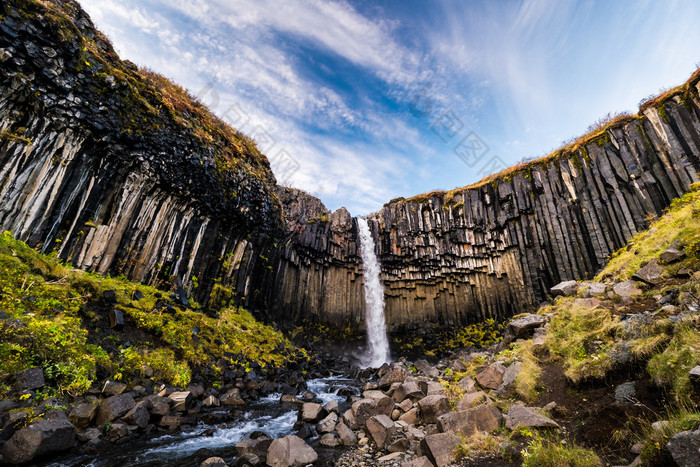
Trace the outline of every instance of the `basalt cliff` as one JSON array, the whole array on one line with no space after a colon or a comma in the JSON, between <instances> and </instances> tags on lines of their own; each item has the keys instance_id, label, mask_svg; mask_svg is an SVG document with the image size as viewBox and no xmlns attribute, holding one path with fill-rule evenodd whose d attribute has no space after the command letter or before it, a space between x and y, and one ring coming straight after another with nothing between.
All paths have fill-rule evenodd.
<instances>
[{"instance_id":1,"label":"basalt cliff","mask_svg":"<svg viewBox=\"0 0 700 467\"><path fill-rule=\"evenodd\" d=\"M125 276L150 284L165 284L178 275L188 292L202 302L229 299L253 309L264 310L279 323L294 324L308 319L361 330L364 320L361 262L358 251L356 222L344 208L330 213L318 199L297 190L277 186L267 160L248 138L227 126L179 87L120 58L74 1L10 0L2 4L0 22L0 228L82 269ZM700 104L697 72L687 83L643 105L637 115L618 118L547 157L522 164L467 188L394 200L368 218L382 263L389 329L428 325L446 327L516 314L547 298L550 287L561 281L593 276L611 255L700 179Z\"/></svg>"}]
</instances>

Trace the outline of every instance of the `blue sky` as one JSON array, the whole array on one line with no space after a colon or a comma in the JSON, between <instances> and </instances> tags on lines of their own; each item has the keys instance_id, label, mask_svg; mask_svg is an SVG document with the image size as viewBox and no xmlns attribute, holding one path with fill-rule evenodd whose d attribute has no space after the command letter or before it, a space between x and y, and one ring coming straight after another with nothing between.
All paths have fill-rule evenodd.
<instances>
[{"instance_id":1,"label":"blue sky","mask_svg":"<svg viewBox=\"0 0 700 467\"><path fill-rule=\"evenodd\" d=\"M539 0L527 1L213 0L82 0L82 4L122 57L166 75L200 97L219 116L256 139L269 158L278 181L318 196L332 210L345 205L354 216L370 213L392 198L467 185L524 158L547 154L609 112L636 111L640 99L685 81L700 62L700 1L593 1Z\"/></svg>"}]
</instances>

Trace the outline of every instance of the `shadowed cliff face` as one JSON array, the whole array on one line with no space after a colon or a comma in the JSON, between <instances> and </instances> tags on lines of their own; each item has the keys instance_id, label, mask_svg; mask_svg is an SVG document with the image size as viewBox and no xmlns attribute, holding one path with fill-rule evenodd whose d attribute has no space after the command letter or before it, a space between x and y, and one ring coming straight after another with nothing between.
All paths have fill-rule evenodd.
<instances>
[{"instance_id":1,"label":"shadowed cliff face","mask_svg":"<svg viewBox=\"0 0 700 467\"><path fill-rule=\"evenodd\" d=\"M177 274L200 301L232 299L251 308L266 308L274 319L289 325L308 319L361 330L364 326L364 304L356 222L345 209L330 213L319 200L298 190L277 187L267 160L249 139L222 123L181 89L164 79L120 60L75 1L9 0L0 6L0 228L83 269L120 274L155 285ZM393 330L426 325L446 327L513 315L546 298L550 287L563 280L592 276L616 250L699 179L700 117L697 72L683 88L645 107L638 116L625 119L552 156L516 168L478 185L450 192L436 192L390 203L368 218L382 265L388 327Z\"/></svg>"},{"instance_id":2,"label":"shadowed cliff face","mask_svg":"<svg viewBox=\"0 0 700 467\"><path fill-rule=\"evenodd\" d=\"M180 89L163 79L119 60L108 42L95 30L76 2L41 3L29 0L3 2L0 31L0 229L11 231L16 237L89 271L122 273L138 281L156 283L178 273L190 287L199 282L198 297L205 298L217 278L247 295L258 257L282 227L279 202L274 192L275 182L268 163L251 142L218 121Z\"/></svg>"},{"instance_id":3,"label":"shadowed cliff face","mask_svg":"<svg viewBox=\"0 0 700 467\"><path fill-rule=\"evenodd\" d=\"M692 77L681 94L646 107L642 112L591 136L588 141L496 177L489 182L450 192L436 192L390 203L369 217L369 223L378 244L386 296L386 314L390 329L409 328L416 325L453 326L492 318L502 318L525 310L547 298L550 287L564 280L591 277L613 252L625 245L628 239L648 226L649 220L661 213L673 200L689 190L690 185L699 180L700 122L697 76ZM332 214L305 198L308 211L328 219L327 223L298 224L280 255L277 298L271 303L279 315L297 317L301 315L343 326L347 322L362 324L363 308L356 240L356 226L344 210Z\"/></svg>"}]
</instances>

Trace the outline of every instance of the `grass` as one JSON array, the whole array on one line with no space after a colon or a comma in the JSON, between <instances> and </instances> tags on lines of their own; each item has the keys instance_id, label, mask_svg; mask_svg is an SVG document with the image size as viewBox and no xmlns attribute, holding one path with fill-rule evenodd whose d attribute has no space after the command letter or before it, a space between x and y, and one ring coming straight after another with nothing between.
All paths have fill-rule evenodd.
<instances>
[{"instance_id":1,"label":"grass","mask_svg":"<svg viewBox=\"0 0 700 467\"><path fill-rule=\"evenodd\" d=\"M521 363L520 371L515 381L515 392L520 399L528 403L533 403L539 398L541 385L540 378L542 371L537 358L534 354L534 345L532 339L514 344L514 353L518 358Z\"/></svg>"},{"instance_id":2,"label":"grass","mask_svg":"<svg viewBox=\"0 0 700 467\"><path fill-rule=\"evenodd\" d=\"M527 449L523 453L523 467L580 467L603 466L604 464L595 452L574 445L568 444L563 445L555 440L549 440L538 437L532 441Z\"/></svg>"},{"instance_id":3,"label":"grass","mask_svg":"<svg viewBox=\"0 0 700 467\"><path fill-rule=\"evenodd\" d=\"M40 254L6 232L0 236L0 308L7 316L0 321L0 375L8 376L36 366L44 368L49 392L83 393L98 379L109 377L126 381L143 376L148 365L154 370L154 379L185 387L195 369L210 369L216 378L221 371L217 364L223 359L230 368L243 371L258 366L264 370L281 366L306 356L305 352L296 348L276 330L257 321L244 309L225 306L215 318L201 313L194 303L194 309L177 308L158 289L129 281L122 277L106 277L73 269L61 263L53 256ZM102 297L105 290L115 290L117 298L116 308L123 312L128 329L141 334L132 334L133 345L122 344L128 337L122 332L114 331L105 326L106 312ZM10 391L11 379L3 376L0 380L0 398ZM136 290L145 296L139 300L133 298Z\"/></svg>"},{"instance_id":4,"label":"grass","mask_svg":"<svg viewBox=\"0 0 700 467\"><path fill-rule=\"evenodd\" d=\"M695 328L685 325L680 325L666 348L662 352L655 355L648 361L647 370L657 385L669 387L676 403L690 403L693 392L688 374L693 367L700 364L700 332Z\"/></svg>"}]
</instances>

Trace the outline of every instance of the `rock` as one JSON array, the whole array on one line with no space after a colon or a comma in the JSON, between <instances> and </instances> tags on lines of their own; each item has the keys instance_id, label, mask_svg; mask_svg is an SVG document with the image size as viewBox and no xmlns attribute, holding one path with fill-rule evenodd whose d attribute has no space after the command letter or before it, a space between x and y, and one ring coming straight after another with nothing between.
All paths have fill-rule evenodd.
<instances>
[{"instance_id":1,"label":"rock","mask_svg":"<svg viewBox=\"0 0 700 467\"><path fill-rule=\"evenodd\" d=\"M642 293L641 289L637 287L635 282L631 280L628 280L623 282L617 283L612 287L614 294L624 299L633 297Z\"/></svg>"},{"instance_id":2,"label":"rock","mask_svg":"<svg viewBox=\"0 0 700 467\"><path fill-rule=\"evenodd\" d=\"M685 267L684 267L677 269L676 275L677 277L681 277L685 278L690 277L693 275L693 270L689 268Z\"/></svg>"},{"instance_id":3,"label":"rock","mask_svg":"<svg viewBox=\"0 0 700 467\"><path fill-rule=\"evenodd\" d=\"M353 412L352 409L350 409L343 413L342 419L349 428L353 430L360 428L360 426L358 425Z\"/></svg>"},{"instance_id":4,"label":"rock","mask_svg":"<svg viewBox=\"0 0 700 467\"><path fill-rule=\"evenodd\" d=\"M427 396L419 401L418 404L423 422L427 424L432 423L436 423L439 416L449 411L450 409L449 400L446 396L434 394Z\"/></svg>"},{"instance_id":5,"label":"rock","mask_svg":"<svg viewBox=\"0 0 700 467\"><path fill-rule=\"evenodd\" d=\"M549 290L553 297L560 296L571 296L576 294L578 290L579 284L574 280L560 282Z\"/></svg>"},{"instance_id":6,"label":"rock","mask_svg":"<svg viewBox=\"0 0 700 467\"><path fill-rule=\"evenodd\" d=\"M421 390L426 396L435 395L445 395L445 390L441 383L437 381L421 381L419 384Z\"/></svg>"},{"instance_id":7,"label":"rock","mask_svg":"<svg viewBox=\"0 0 700 467\"><path fill-rule=\"evenodd\" d=\"M301 467L316 462L318 458L317 453L302 439L294 435L288 435L283 438L277 439L272 442L268 450L266 462L268 466L275 467Z\"/></svg>"},{"instance_id":8,"label":"rock","mask_svg":"<svg viewBox=\"0 0 700 467\"><path fill-rule=\"evenodd\" d=\"M426 456L422 456L415 459L402 463L400 467L433 467L433 463Z\"/></svg>"},{"instance_id":9,"label":"rock","mask_svg":"<svg viewBox=\"0 0 700 467\"><path fill-rule=\"evenodd\" d=\"M461 389L468 393L476 391L476 382L471 377L467 376L465 376L460 380L458 384Z\"/></svg>"},{"instance_id":10,"label":"rock","mask_svg":"<svg viewBox=\"0 0 700 467\"><path fill-rule=\"evenodd\" d=\"M112 423L107 430L106 433L110 441L115 442L121 439L129 437L130 431L129 427L124 423L116 422L118 423Z\"/></svg>"},{"instance_id":11,"label":"rock","mask_svg":"<svg viewBox=\"0 0 700 467\"><path fill-rule=\"evenodd\" d=\"M392 461L396 459L401 456L401 452L396 452L389 454L380 457L376 460L380 463L387 463Z\"/></svg>"},{"instance_id":12,"label":"rock","mask_svg":"<svg viewBox=\"0 0 700 467\"><path fill-rule=\"evenodd\" d=\"M514 384L520 372L522 366L521 362L515 362L508 366L503 374L502 378L502 382L500 386L496 389L497 394L502 397L511 397L514 393Z\"/></svg>"},{"instance_id":13,"label":"rock","mask_svg":"<svg viewBox=\"0 0 700 467\"><path fill-rule=\"evenodd\" d=\"M406 399L399 404L397 404L397 407L404 413L408 411L412 408L413 408L413 403L410 399Z\"/></svg>"},{"instance_id":14,"label":"rock","mask_svg":"<svg viewBox=\"0 0 700 467\"><path fill-rule=\"evenodd\" d=\"M418 420L419 412L417 408L412 408L402 415L400 416L398 420L406 423L409 425L415 425Z\"/></svg>"},{"instance_id":15,"label":"rock","mask_svg":"<svg viewBox=\"0 0 700 467\"><path fill-rule=\"evenodd\" d=\"M110 328L117 330L123 329L124 323L124 319L123 315L121 311L117 309L113 309L109 311L108 317Z\"/></svg>"},{"instance_id":16,"label":"rock","mask_svg":"<svg viewBox=\"0 0 700 467\"><path fill-rule=\"evenodd\" d=\"M2 448L2 462L16 464L28 462L38 457L67 450L74 446L76 427L66 420L56 419L52 420L40 420L16 432Z\"/></svg>"},{"instance_id":17,"label":"rock","mask_svg":"<svg viewBox=\"0 0 700 467\"><path fill-rule=\"evenodd\" d=\"M181 391L172 393L168 398L171 402L171 407L174 412L183 412L192 406L194 399L190 391Z\"/></svg>"},{"instance_id":18,"label":"rock","mask_svg":"<svg viewBox=\"0 0 700 467\"><path fill-rule=\"evenodd\" d=\"M366 427L369 435L377 445L379 449L385 449L387 443L395 431L396 430L394 422L386 415L376 415L367 420Z\"/></svg>"},{"instance_id":19,"label":"rock","mask_svg":"<svg viewBox=\"0 0 700 467\"><path fill-rule=\"evenodd\" d=\"M635 381L623 383L617 386L615 390L615 401L618 403L634 403L635 389Z\"/></svg>"},{"instance_id":20,"label":"rock","mask_svg":"<svg viewBox=\"0 0 700 467\"><path fill-rule=\"evenodd\" d=\"M322 420L317 424L317 430L321 433L326 433L330 432L334 430L338 420L338 415L333 412L329 414Z\"/></svg>"},{"instance_id":21,"label":"rock","mask_svg":"<svg viewBox=\"0 0 700 467\"><path fill-rule=\"evenodd\" d=\"M178 428L182 425L183 421L182 417L178 415L165 415L161 417L159 423L158 421L158 426L172 430Z\"/></svg>"},{"instance_id":22,"label":"rock","mask_svg":"<svg viewBox=\"0 0 700 467\"><path fill-rule=\"evenodd\" d=\"M283 394L280 399L280 404L287 406L302 406L305 402L292 395L287 394Z\"/></svg>"},{"instance_id":23,"label":"rock","mask_svg":"<svg viewBox=\"0 0 700 467\"><path fill-rule=\"evenodd\" d=\"M409 441L405 438L399 438L393 442L388 445L387 450L392 453L401 452L406 452L409 447Z\"/></svg>"},{"instance_id":24,"label":"rock","mask_svg":"<svg viewBox=\"0 0 700 467\"><path fill-rule=\"evenodd\" d=\"M146 428L149 425L150 415L147 409L141 405L138 405L132 409L123 416L123 421L131 425L135 425L142 429Z\"/></svg>"},{"instance_id":25,"label":"rock","mask_svg":"<svg viewBox=\"0 0 700 467\"><path fill-rule=\"evenodd\" d=\"M513 430L519 426L528 427L559 427L559 425L554 421L538 412L533 408L520 405L514 405L509 408L506 420L506 428Z\"/></svg>"},{"instance_id":26,"label":"rock","mask_svg":"<svg viewBox=\"0 0 700 467\"><path fill-rule=\"evenodd\" d=\"M210 396L205 397L203 401L203 404L208 407L218 407L220 406L220 402L218 398L212 395L208 395Z\"/></svg>"},{"instance_id":27,"label":"rock","mask_svg":"<svg viewBox=\"0 0 700 467\"><path fill-rule=\"evenodd\" d=\"M502 384L503 380L503 375L505 371L505 367L499 363L493 363L479 373L476 377L477 382L484 388L492 389L496 389Z\"/></svg>"},{"instance_id":28,"label":"rock","mask_svg":"<svg viewBox=\"0 0 700 467\"><path fill-rule=\"evenodd\" d=\"M330 413L333 412L337 414L339 414L339 407L337 401L333 400L332 400L323 405L323 409L326 413Z\"/></svg>"},{"instance_id":29,"label":"rock","mask_svg":"<svg viewBox=\"0 0 700 467\"><path fill-rule=\"evenodd\" d=\"M336 434L332 433L326 433L319 439L319 444L328 447L334 447L338 446L342 444L340 440Z\"/></svg>"},{"instance_id":30,"label":"rock","mask_svg":"<svg viewBox=\"0 0 700 467\"><path fill-rule=\"evenodd\" d=\"M133 397L129 394L122 394L120 395L110 397L102 401L98 410L96 421L97 425L102 425L108 422L110 422L124 415L136 406Z\"/></svg>"},{"instance_id":31,"label":"rock","mask_svg":"<svg viewBox=\"0 0 700 467\"><path fill-rule=\"evenodd\" d=\"M336 431L342 444L346 446L352 446L357 445L358 439L354 432L346 425L341 421L336 425Z\"/></svg>"},{"instance_id":32,"label":"rock","mask_svg":"<svg viewBox=\"0 0 700 467\"><path fill-rule=\"evenodd\" d=\"M220 396L220 403L225 406L241 406L245 405L245 402L240 395L240 390L237 388L233 388L228 391ZM293 396L289 396L283 395L280 402L284 402L285 397L291 397L290 400L294 400L298 401L298 406L304 403ZM289 404L289 401L285 402ZM293 405L297 405L295 402Z\"/></svg>"},{"instance_id":33,"label":"rock","mask_svg":"<svg viewBox=\"0 0 700 467\"><path fill-rule=\"evenodd\" d=\"M301 408L299 413L299 417L302 421L307 422L315 422L319 420L321 413L322 408L320 404L308 402L303 404Z\"/></svg>"},{"instance_id":34,"label":"rock","mask_svg":"<svg viewBox=\"0 0 700 467\"><path fill-rule=\"evenodd\" d=\"M483 404L476 407L447 413L438 417L438 427L441 432L453 432L467 436L469 436L477 432L489 432L499 427L502 419L502 416L498 408L490 404Z\"/></svg>"},{"instance_id":35,"label":"rock","mask_svg":"<svg viewBox=\"0 0 700 467\"><path fill-rule=\"evenodd\" d=\"M698 467L700 460L700 430L694 431L685 431L675 434L668 442L666 446L674 460L679 467Z\"/></svg>"},{"instance_id":36,"label":"rock","mask_svg":"<svg viewBox=\"0 0 700 467\"><path fill-rule=\"evenodd\" d=\"M598 282L588 282L583 284L586 288L583 293L584 298L592 298L596 296L601 295L605 293L607 289L606 285Z\"/></svg>"},{"instance_id":37,"label":"rock","mask_svg":"<svg viewBox=\"0 0 700 467\"><path fill-rule=\"evenodd\" d=\"M483 391L479 391L465 394L462 398L457 404L457 410L464 410L470 408L475 407L484 401L488 397Z\"/></svg>"},{"instance_id":38,"label":"rock","mask_svg":"<svg viewBox=\"0 0 700 467\"><path fill-rule=\"evenodd\" d=\"M574 300L574 306L583 308L590 309L594 308L602 303L600 299L594 298L578 298Z\"/></svg>"},{"instance_id":39,"label":"rock","mask_svg":"<svg viewBox=\"0 0 700 467\"><path fill-rule=\"evenodd\" d=\"M669 264L682 259L685 255L683 252L673 247L669 247L659 255L659 260L665 264Z\"/></svg>"},{"instance_id":40,"label":"rock","mask_svg":"<svg viewBox=\"0 0 700 467\"><path fill-rule=\"evenodd\" d=\"M228 465L222 458L218 457L210 457L200 463L200 467L228 467Z\"/></svg>"},{"instance_id":41,"label":"rock","mask_svg":"<svg viewBox=\"0 0 700 467\"><path fill-rule=\"evenodd\" d=\"M262 436L257 438L249 438L242 440L234 446L239 457L248 454L253 454L263 460L266 458L269 448L273 441L272 439L266 436Z\"/></svg>"},{"instance_id":42,"label":"rock","mask_svg":"<svg viewBox=\"0 0 700 467\"><path fill-rule=\"evenodd\" d=\"M401 366L396 366L391 369L391 371L380 378L377 383L379 388L383 388L382 389L390 387L394 383L402 383L409 376L409 372L405 368Z\"/></svg>"},{"instance_id":43,"label":"rock","mask_svg":"<svg viewBox=\"0 0 700 467\"><path fill-rule=\"evenodd\" d=\"M378 401L371 399L360 399L352 404L352 412L354 417L355 423L358 427L362 427L371 416L382 414L389 416L393 410L394 404L394 400L386 396Z\"/></svg>"},{"instance_id":44,"label":"rock","mask_svg":"<svg viewBox=\"0 0 700 467\"><path fill-rule=\"evenodd\" d=\"M105 290L103 293L103 298L106 303L111 304L115 304L117 303L117 299L116 292L113 290Z\"/></svg>"},{"instance_id":45,"label":"rock","mask_svg":"<svg viewBox=\"0 0 700 467\"><path fill-rule=\"evenodd\" d=\"M126 384L118 382L107 380L102 389L102 394L108 397L117 396L121 394L126 390L127 386Z\"/></svg>"},{"instance_id":46,"label":"rock","mask_svg":"<svg viewBox=\"0 0 700 467\"><path fill-rule=\"evenodd\" d=\"M663 272L663 268L654 261L651 261L632 275L632 279L644 282L652 286L658 284L661 280L661 276Z\"/></svg>"},{"instance_id":47,"label":"rock","mask_svg":"<svg viewBox=\"0 0 700 467\"><path fill-rule=\"evenodd\" d=\"M417 400L423 398L424 394L416 382L405 382L400 384L393 394L392 397L397 404L403 401L407 398L412 398L410 399Z\"/></svg>"},{"instance_id":48,"label":"rock","mask_svg":"<svg viewBox=\"0 0 700 467\"><path fill-rule=\"evenodd\" d=\"M531 336L535 329L541 326L546 322L545 318L534 314L528 314L530 315L511 321L509 325L510 330L513 332L516 338L525 338Z\"/></svg>"},{"instance_id":49,"label":"rock","mask_svg":"<svg viewBox=\"0 0 700 467\"><path fill-rule=\"evenodd\" d=\"M17 376L17 386L20 391L25 390L34 390L42 388L45 384L44 372L42 368L36 367L38 368L31 368L24 371Z\"/></svg>"},{"instance_id":50,"label":"rock","mask_svg":"<svg viewBox=\"0 0 700 467\"><path fill-rule=\"evenodd\" d=\"M73 407L68 417L69 421L74 424L75 427L80 428L86 428L92 424L97 414L98 409L97 405L90 403L79 403Z\"/></svg>"},{"instance_id":51,"label":"rock","mask_svg":"<svg viewBox=\"0 0 700 467\"><path fill-rule=\"evenodd\" d=\"M77 432L76 437L79 442L85 443L95 439L100 439L98 438L102 435L102 431L98 428L92 427L81 432Z\"/></svg>"},{"instance_id":52,"label":"rock","mask_svg":"<svg viewBox=\"0 0 700 467\"><path fill-rule=\"evenodd\" d=\"M697 365L690 370L689 375L690 382L697 386L700 386L700 365Z\"/></svg>"},{"instance_id":53,"label":"rock","mask_svg":"<svg viewBox=\"0 0 700 467\"><path fill-rule=\"evenodd\" d=\"M437 467L445 466L455 460L454 452L456 448L460 443L459 437L452 432L445 432L426 436L421 443L422 452L425 453L432 463Z\"/></svg>"}]
</instances>

